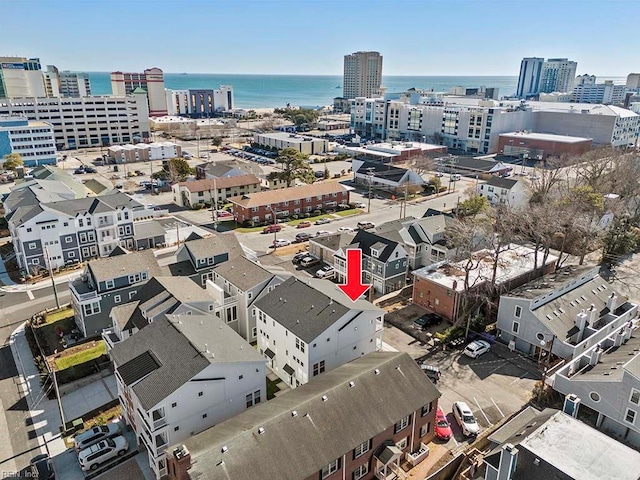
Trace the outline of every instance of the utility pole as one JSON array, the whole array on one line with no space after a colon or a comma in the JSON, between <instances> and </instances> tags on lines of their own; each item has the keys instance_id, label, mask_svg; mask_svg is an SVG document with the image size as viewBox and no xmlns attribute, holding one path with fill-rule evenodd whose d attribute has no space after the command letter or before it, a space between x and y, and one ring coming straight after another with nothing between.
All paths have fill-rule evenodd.
<instances>
[{"instance_id":1,"label":"utility pole","mask_svg":"<svg viewBox=\"0 0 640 480\"><path fill-rule=\"evenodd\" d=\"M212 197L212 217L214 224L214 230L217 231L218 227L218 216L217 212L218 208L218 195L216 179L215 176L213 180L213 185L214 193L215 197Z\"/></svg>"},{"instance_id":2,"label":"utility pole","mask_svg":"<svg viewBox=\"0 0 640 480\"><path fill-rule=\"evenodd\" d=\"M55 281L53 274L53 271L49 254L48 247L45 247L44 249L46 257L47 264L52 283L55 300L57 308L60 309L60 304L57 292Z\"/></svg>"},{"instance_id":3,"label":"utility pole","mask_svg":"<svg viewBox=\"0 0 640 480\"><path fill-rule=\"evenodd\" d=\"M369 182L368 195L368 202L367 213L370 213L371 202L372 190L372 180L374 168L372 167L367 168Z\"/></svg>"}]
</instances>

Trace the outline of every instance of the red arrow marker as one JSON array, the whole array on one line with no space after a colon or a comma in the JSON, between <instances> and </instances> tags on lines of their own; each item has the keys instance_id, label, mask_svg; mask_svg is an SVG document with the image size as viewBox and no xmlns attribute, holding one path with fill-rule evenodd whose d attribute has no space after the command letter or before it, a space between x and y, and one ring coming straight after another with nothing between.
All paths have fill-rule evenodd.
<instances>
[{"instance_id":1,"label":"red arrow marker","mask_svg":"<svg viewBox=\"0 0 640 480\"><path fill-rule=\"evenodd\" d=\"M362 284L362 249L349 249L347 252L346 268L347 272L347 279L346 284L341 284L337 286L354 302L372 286Z\"/></svg>"}]
</instances>

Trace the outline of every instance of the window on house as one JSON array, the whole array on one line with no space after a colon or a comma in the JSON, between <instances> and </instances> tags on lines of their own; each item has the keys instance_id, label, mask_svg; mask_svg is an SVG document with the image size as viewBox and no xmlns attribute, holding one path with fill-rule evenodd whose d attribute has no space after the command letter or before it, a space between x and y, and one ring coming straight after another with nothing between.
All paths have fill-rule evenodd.
<instances>
[{"instance_id":1,"label":"window on house","mask_svg":"<svg viewBox=\"0 0 640 480\"><path fill-rule=\"evenodd\" d=\"M116 303L120 303L121 301L121 296L119 295L115 295L114 298L114 302Z\"/></svg>"},{"instance_id":2,"label":"window on house","mask_svg":"<svg viewBox=\"0 0 640 480\"><path fill-rule=\"evenodd\" d=\"M420 437L423 437L429 433L430 429L430 422L426 423L428 424L423 425L420 429Z\"/></svg>"},{"instance_id":3,"label":"window on house","mask_svg":"<svg viewBox=\"0 0 640 480\"><path fill-rule=\"evenodd\" d=\"M514 320L512 327L512 331L517 334L519 331L519 326L520 326L519 322L515 322Z\"/></svg>"},{"instance_id":4,"label":"window on house","mask_svg":"<svg viewBox=\"0 0 640 480\"><path fill-rule=\"evenodd\" d=\"M198 392L198 397L202 397L204 393L205 392L202 391Z\"/></svg>"},{"instance_id":5,"label":"window on house","mask_svg":"<svg viewBox=\"0 0 640 480\"><path fill-rule=\"evenodd\" d=\"M85 316L92 315L100 313L100 306L99 302L91 302L93 303L85 304L84 303L83 308L84 314Z\"/></svg>"},{"instance_id":6,"label":"window on house","mask_svg":"<svg viewBox=\"0 0 640 480\"><path fill-rule=\"evenodd\" d=\"M405 437L398 442L396 443L396 447L402 450L403 450L407 447L408 441L408 437Z\"/></svg>"},{"instance_id":7,"label":"window on house","mask_svg":"<svg viewBox=\"0 0 640 480\"><path fill-rule=\"evenodd\" d=\"M624 420L628 423L630 424L634 424L635 423L636 415L636 411L631 409L627 408Z\"/></svg>"},{"instance_id":8,"label":"window on house","mask_svg":"<svg viewBox=\"0 0 640 480\"><path fill-rule=\"evenodd\" d=\"M105 282L105 288L108 289L113 289L115 286L114 280L108 280L106 281Z\"/></svg>"},{"instance_id":9,"label":"window on house","mask_svg":"<svg viewBox=\"0 0 640 480\"><path fill-rule=\"evenodd\" d=\"M355 468L353 472L353 480L359 480L365 477L369 472L369 467L368 463L364 463L366 464L360 465L361 466Z\"/></svg>"},{"instance_id":10,"label":"window on house","mask_svg":"<svg viewBox=\"0 0 640 480\"><path fill-rule=\"evenodd\" d=\"M202 414L202 418L204 419L207 418L208 414L206 413L204 414Z\"/></svg>"},{"instance_id":11,"label":"window on house","mask_svg":"<svg viewBox=\"0 0 640 480\"><path fill-rule=\"evenodd\" d=\"M640 405L640 391L634 388L633 387L631 393L630 397L629 402L634 404L636 405Z\"/></svg>"},{"instance_id":12,"label":"window on house","mask_svg":"<svg viewBox=\"0 0 640 480\"><path fill-rule=\"evenodd\" d=\"M171 404L172 409L173 408L177 407L177 403L175 402Z\"/></svg>"},{"instance_id":13,"label":"window on house","mask_svg":"<svg viewBox=\"0 0 640 480\"><path fill-rule=\"evenodd\" d=\"M261 395L259 390L252 393L246 395L246 408L249 408L260 403L261 401Z\"/></svg>"},{"instance_id":14,"label":"window on house","mask_svg":"<svg viewBox=\"0 0 640 480\"><path fill-rule=\"evenodd\" d=\"M179 426L175 426L174 429L175 432L179 431Z\"/></svg>"},{"instance_id":15,"label":"window on house","mask_svg":"<svg viewBox=\"0 0 640 480\"><path fill-rule=\"evenodd\" d=\"M421 416L424 416L431 412L433 409L433 402L430 402L430 403L423 406L421 410Z\"/></svg>"},{"instance_id":16,"label":"window on house","mask_svg":"<svg viewBox=\"0 0 640 480\"><path fill-rule=\"evenodd\" d=\"M516 306L515 309L514 316L517 318L521 318L522 310L521 306Z\"/></svg>"},{"instance_id":17,"label":"window on house","mask_svg":"<svg viewBox=\"0 0 640 480\"><path fill-rule=\"evenodd\" d=\"M131 300L137 293L138 292L134 290L134 291L129 292L129 299Z\"/></svg>"},{"instance_id":18,"label":"window on house","mask_svg":"<svg viewBox=\"0 0 640 480\"><path fill-rule=\"evenodd\" d=\"M252 330L252 336L254 339L257 335L257 327L253 327Z\"/></svg>"},{"instance_id":19,"label":"window on house","mask_svg":"<svg viewBox=\"0 0 640 480\"><path fill-rule=\"evenodd\" d=\"M337 471L340 467L340 458L338 458L322 469L321 474L321 479L324 480Z\"/></svg>"},{"instance_id":20,"label":"window on house","mask_svg":"<svg viewBox=\"0 0 640 480\"><path fill-rule=\"evenodd\" d=\"M367 440L361 444L356 447L353 452L353 458L355 459L361 456L365 453L370 449L370 440Z\"/></svg>"},{"instance_id":21,"label":"window on house","mask_svg":"<svg viewBox=\"0 0 640 480\"><path fill-rule=\"evenodd\" d=\"M324 373L325 369L325 360L318 362L313 365L313 376L316 376L322 373Z\"/></svg>"},{"instance_id":22,"label":"window on house","mask_svg":"<svg viewBox=\"0 0 640 480\"><path fill-rule=\"evenodd\" d=\"M408 426L410 421L411 415L408 415L395 424L394 430L394 434L399 432Z\"/></svg>"},{"instance_id":23,"label":"window on house","mask_svg":"<svg viewBox=\"0 0 640 480\"><path fill-rule=\"evenodd\" d=\"M29 245L29 249L32 250L36 249L37 245L36 243L30 243Z\"/></svg>"}]
</instances>

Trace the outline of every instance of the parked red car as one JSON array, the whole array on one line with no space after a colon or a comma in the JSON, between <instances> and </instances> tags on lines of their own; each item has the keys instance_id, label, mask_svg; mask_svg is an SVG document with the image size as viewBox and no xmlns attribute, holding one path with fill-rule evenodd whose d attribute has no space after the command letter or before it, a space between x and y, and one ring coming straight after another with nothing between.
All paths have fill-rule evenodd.
<instances>
[{"instance_id":1,"label":"parked red car","mask_svg":"<svg viewBox=\"0 0 640 480\"><path fill-rule=\"evenodd\" d=\"M444 440L448 440L452 437L452 432L451 427L441 407L439 406L436 414L435 427L435 434L437 438Z\"/></svg>"},{"instance_id":2,"label":"parked red car","mask_svg":"<svg viewBox=\"0 0 640 480\"><path fill-rule=\"evenodd\" d=\"M276 224L273 224L269 225L264 228L262 233L266 234L271 233L280 232L282 228L280 225Z\"/></svg>"},{"instance_id":3,"label":"parked red car","mask_svg":"<svg viewBox=\"0 0 640 480\"><path fill-rule=\"evenodd\" d=\"M297 226L298 229L302 228L306 228L311 226L311 222L309 221L304 221L300 223Z\"/></svg>"}]
</instances>

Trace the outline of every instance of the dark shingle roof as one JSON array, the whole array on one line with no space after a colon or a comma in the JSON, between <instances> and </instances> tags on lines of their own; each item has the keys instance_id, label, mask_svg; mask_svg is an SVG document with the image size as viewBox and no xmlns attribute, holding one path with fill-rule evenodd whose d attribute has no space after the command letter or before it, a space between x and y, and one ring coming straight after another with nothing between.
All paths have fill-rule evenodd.
<instances>
[{"instance_id":1,"label":"dark shingle roof","mask_svg":"<svg viewBox=\"0 0 640 480\"><path fill-rule=\"evenodd\" d=\"M331 281L310 279L303 281L295 277L291 277L271 292L256 301L255 305L280 324L304 341L309 343L346 314L351 311L379 309L367 301L359 300L354 303Z\"/></svg>"},{"instance_id":2,"label":"dark shingle roof","mask_svg":"<svg viewBox=\"0 0 640 480\"><path fill-rule=\"evenodd\" d=\"M236 333L220 320L209 315L190 315L177 318L163 316L132 336L117 344L109 352L118 370L132 360L146 352L150 352L158 363L158 367L154 369L145 377L132 386L142 406L148 411L211 364L220 363L232 363L246 361L261 361L261 355Z\"/></svg>"},{"instance_id":3,"label":"dark shingle roof","mask_svg":"<svg viewBox=\"0 0 640 480\"><path fill-rule=\"evenodd\" d=\"M48 208L55 210L73 217L87 213L98 213L114 211L125 207L130 209L141 208L142 204L125 194L120 192L115 192L110 194L97 197L90 197L56 202L45 204Z\"/></svg>"},{"instance_id":4,"label":"dark shingle roof","mask_svg":"<svg viewBox=\"0 0 640 480\"><path fill-rule=\"evenodd\" d=\"M402 179L402 177L406 174L408 170L390 165L376 162L364 161L362 165L358 168L357 173L367 173L371 168L375 177L382 178L396 182Z\"/></svg>"},{"instance_id":5,"label":"dark shingle roof","mask_svg":"<svg viewBox=\"0 0 640 480\"><path fill-rule=\"evenodd\" d=\"M386 247L378 255L377 259L383 262L386 262L393 251L397 247L398 243L394 241L372 233L363 230L359 230L353 240L351 244L352 245L358 244L358 248L361 249L364 256L371 256L371 248L377 244L381 244ZM379 251L381 245L377 245Z\"/></svg>"},{"instance_id":6,"label":"dark shingle roof","mask_svg":"<svg viewBox=\"0 0 640 480\"><path fill-rule=\"evenodd\" d=\"M134 239L138 240L152 238L161 236L165 238L166 232L160 223L152 220L153 221L134 223Z\"/></svg>"},{"instance_id":7,"label":"dark shingle roof","mask_svg":"<svg viewBox=\"0 0 640 480\"><path fill-rule=\"evenodd\" d=\"M355 235L354 233L338 233L330 235L325 235L317 237L310 239L310 242L313 242L329 249L335 252L340 248L350 244Z\"/></svg>"},{"instance_id":8,"label":"dark shingle roof","mask_svg":"<svg viewBox=\"0 0 640 480\"><path fill-rule=\"evenodd\" d=\"M237 257L219 265L215 268L215 272L241 290L246 291L263 282L273 277L274 275L259 265L243 257Z\"/></svg>"},{"instance_id":9,"label":"dark shingle roof","mask_svg":"<svg viewBox=\"0 0 640 480\"><path fill-rule=\"evenodd\" d=\"M507 178L499 177L491 177L484 185L493 186L499 188L510 189L519 181Z\"/></svg>"},{"instance_id":10,"label":"dark shingle roof","mask_svg":"<svg viewBox=\"0 0 640 480\"><path fill-rule=\"evenodd\" d=\"M326 465L392 426L401 419L440 397L440 393L407 354L394 352L374 352L322 375L294 390L242 413L185 441L185 445L191 454L192 465L187 478L214 480L254 480L258 478L285 480L297 480L315 476ZM258 434L259 427L263 428L262 434Z\"/></svg>"}]
</instances>

